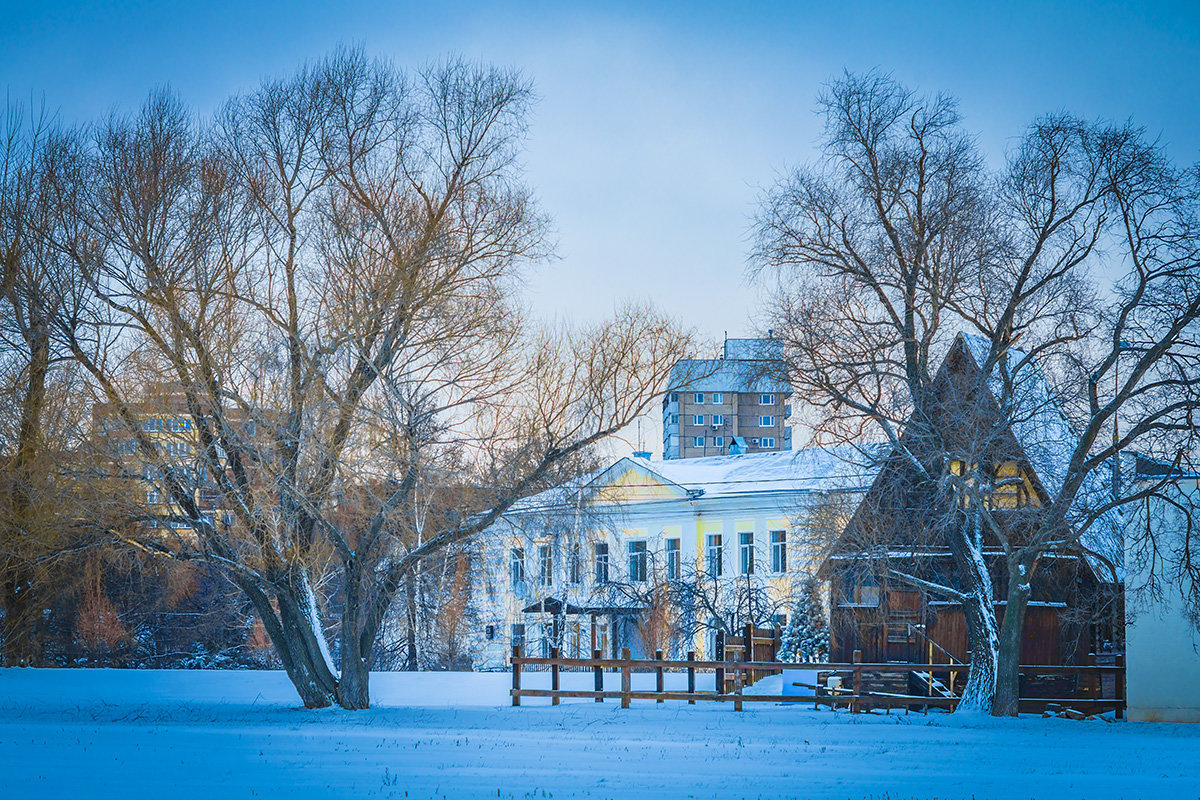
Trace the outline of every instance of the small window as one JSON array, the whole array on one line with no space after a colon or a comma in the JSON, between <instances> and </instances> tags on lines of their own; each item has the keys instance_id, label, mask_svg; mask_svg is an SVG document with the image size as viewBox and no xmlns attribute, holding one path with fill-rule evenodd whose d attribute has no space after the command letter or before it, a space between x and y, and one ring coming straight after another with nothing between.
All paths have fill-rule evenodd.
<instances>
[{"instance_id":1,"label":"small window","mask_svg":"<svg viewBox=\"0 0 1200 800\"><path fill-rule=\"evenodd\" d=\"M553 553L551 545L540 545L538 549L539 569L538 581L541 586L551 586L553 577Z\"/></svg>"},{"instance_id":2,"label":"small window","mask_svg":"<svg viewBox=\"0 0 1200 800\"><path fill-rule=\"evenodd\" d=\"M629 578L630 582L645 582L647 578L647 543L643 540L628 542L628 558Z\"/></svg>"},{"instance_id":3,"label":"small window","mask_svg":"<svg viewBox=\"0 0 1200 800\"><path fill-rule=\"evenodd\" d=\"M510 576L512 585L516 585L525 580L525 575L524 552L523 548L512 548L510 552Z\"/></svg>"},{"instance_id":4,"label":"small window","mask_svg":"<svg viewBox=\"0 0 1200 800\"><path fill-rule=\"evenodd\" d=\"M779 573L787 572L786 531L782 530L770 531L771 559L771 564L772 572Z\"/></svg>"},{"instance_id":5,"label":"small window","mask_svg":"<svg viewBox=\"0 0 1200 800\"><path fill-rule=\"evenodd\" d=\"M693 425L701 426L705 424L705 419L704 415L693 415Z\"/></svg>"},{"instance_id":6,"label":"small window","mask_svg":"<svg viewBox=\"0 0 1200 800\"><path fill-rule=\"evenodd\" d=\"M759 394L759 405L775 405L775 398L774 394Z\"/></svg>"},{"instance_id":7,"label":"small window","mask_svg":"<svg viewBox=\"0 0 1200 800\"><path fill-rule=\"evenodd\" d=\"M679 413L672 413L670 417L671 424L679 424Z\"/></svg>"},{"instance_id":8,"label":"small window","mask_svg":"<svg viewBox=\"0 0 1200 800\"><path fill-rule=\"evenodd\" d=\"M669 402L678 402L679 398L678 393L672 392L669 396Z\"/></svg>"},{"instance_id":9,"label":"small window","mask_svg":"<svg viewBox=\"0 0 1200 800\"><path fill-rule=\"evenodd\" d=\"M760 438L751 438L749 441L750 445L755 447L759 446L760 442Z\"/></svg>"},{"instance_id":10,"label":"small window","mask_svg":"<svg viewBox=\"0 0 1200 800\"><path fill-rule=\"evenodd\" d=\"M705 397L703 393L698 392L694 394L694 403L701 404L705 403L704 398Z\"/></svg>"},{"instance_id":11,"label":"small window","mask_svg":"<svg viewBox=\"0 0 1200 800\"><path fill-rule=\"evenodd\" d=\"M717 404L721 404L723 401L723 397L722 393L712 393L712 403Z\"/></svg>"},{"instance_id":12,"label":"small window","mask_svg":"<svg viewBox=\"0 0 1200 800\"><path fill-rule=\"evenodd\" d=\"M772 415L763 415L759 417L759 427L775 427L775 417Z\"/></svg>"},{"instance_id":13,"label":"small window","mask_svg":"<svg viewBox=\"0 0 1200 800\"><path fill-rule=\"evenodd\" d=\"M143 430L153 432L162 430L162 418L147 418L143 424Z\"/></svg>"},{"instance_id":14,"label":"small window","mask_svg":"<svg viewBox=\"0 0 1200 800\"><path fill-rule=\"evenodd\" d=\"M159 497L157 490L148 490L145 495L145 500L146 504L154 505L158 503Z\"/></svg>"},{"instance_id":15,"label":"small window","mask_svg":"<svg viewBox=\"0 0 1200 800\"><path fill-rule=\"evenodd\" d=\"M713 578L721 577L723 570L723 553L722 536L719 534L712 534L707 536L706 541L706 570L708 575Z\"/></svg>"},{"instance_id":16,"label":"small window","mask_svg":"<svg viewBox=\"0 0 1200 800\"><path fill-rule=\"evenodd\" d=\"M754 536L753 532L741 532L739 535L739 557L740 573L744 575L749 575L754 573Z\"/></svg>"},{"instance_id":17,"label":"small window","mask_svg":"<svg viewBox=\"0 0 1200 800\"><path fill-rule=\"evenodd\" d=\"M774 437L762 437L760 440L760 446L763 448L775 448L775 441Z\"/></svg>"},{"instance_id":18,"label":"small window","mask_svg":"<svg viewBox=\"0 0 1200 800\"><path fill-rule=\"evenodd\" d=\"M702 449L705 445L705 437L694 437L694 446Z\"/></svg>"},{"instance_id":19,"label":"small window","mask_svg":"<svg viewBox=\"0 0 1200 800\"><path fill-rule=\"evenodd\" d=\"M679 580L681 575L680 548L680 539L675 538L665 540L667 578L673 580Z\"/></svg>"},{"instance_id":20,"label":"small window","mask_svg":"<svg viewBox=\"0 0 1200 800\"><path fill-rule=\"evenodd\" d=\"M609 580L609 551L607 543L599 543L594 546L595 566L595 584L606 584Z\"/></svg>"},{"instance_id":21,"label":"small window","mask_svg":"<svg viewBox=\"0 0 1200 800\"><path fill-rule=\"evenodd\" d=\"M723 426L725 423L724 415L718 414L714 414L712 417L712 426Z\"/></svg>"},{"instance_id":22,"label":"small window","mask_svg":"<svg viewBox=\"0 0 1200 800\"><path fill-rule=\"evenodd\" d=\"M580 548L578 543L571 545L570 551L568 569L568 583L575 585L581 583L581 561Z\"/></svg>"},{"instance_id":23,"label":"small window","mask_svg":"<svg viewBox=\"0 0 1200 800\"><path fill-rule=\"evenodd\" d=\"M724 447L724 436L712 436L713 447Z\"/></svg>"},{"instance_id":24,"label":"small window","mask_svg":"<svg viewBox=\"0 0 1200 800\"><path fill-rule=\"evenodd\" d=\"M494 640L495 636L495 626L490 624L485 626L485 639L489 641Z\"/></svg>"}]
</instances>

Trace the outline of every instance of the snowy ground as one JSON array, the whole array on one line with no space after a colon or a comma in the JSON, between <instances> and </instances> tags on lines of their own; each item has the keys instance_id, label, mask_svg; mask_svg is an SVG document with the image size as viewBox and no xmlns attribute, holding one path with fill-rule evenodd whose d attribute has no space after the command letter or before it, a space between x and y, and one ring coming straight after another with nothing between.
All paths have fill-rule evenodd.
<instances>
[{"instance_id":1,"label":"snowy ground","mask_svg":"<svg viewBox=\"0 0 1200 800\"><path fill-rule=\"evenodd\" d=\"M364 712L304 711L281 673L76 670L0 670L0 798L206 798L530 798L888 798L1200 798L1200 726L1041 720L961 719L944 715L861 715L752 703L739 715L729 705L638 702L625 711L616 703L572 702L556 707L528 698L521 709L509 707L507 674L380 674L373 677L374 709ZM564 684L590 689L591 674L564 675ZM545 673L526 677L527 686L549 685ZM638 675L634 684L649 687L652 676Z\"/></svg>"}]
</instances>

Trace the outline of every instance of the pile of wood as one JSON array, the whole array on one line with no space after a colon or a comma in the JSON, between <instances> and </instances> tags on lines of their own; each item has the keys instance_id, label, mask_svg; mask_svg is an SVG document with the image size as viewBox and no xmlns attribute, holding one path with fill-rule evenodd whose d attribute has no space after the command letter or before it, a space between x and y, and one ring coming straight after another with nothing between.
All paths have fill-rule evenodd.
<instances>
[{"instance_id":1,"label":"pile of wood","mask_svg":"<svg viewBox=\"0 0 1200 800\"><path fill-rule=\"evenodd\" d=\"M1056 703L1047 703L1042 715L1043 718L1063 718L1077 720L1093 720L1097 719L1112 723L1112 719L1099 713L1088 714L1069 707L1064 707Z\"/></svg>"}]
</instances>

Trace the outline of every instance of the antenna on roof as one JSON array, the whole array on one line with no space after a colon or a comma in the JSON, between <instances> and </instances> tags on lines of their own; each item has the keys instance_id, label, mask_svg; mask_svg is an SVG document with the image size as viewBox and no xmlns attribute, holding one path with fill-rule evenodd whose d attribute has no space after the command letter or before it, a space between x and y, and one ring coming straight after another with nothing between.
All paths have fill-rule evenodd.
<instances>
[{"instance_id":1,"label":"antenna on roof","mask_svg":"<svg viewBox=\"0 0 1200 800\"><path fill-rule=\"evenodd\" d=\"M645 451L643 436L642 431L642 420L640 417L637 421L638 437L638 451Z\"/></svg>"},{"instance_id":2,"label":"antenna on roof","mask_svg":"<svg viewBox=\"0 0 1200 800\"><path fill-rule=\"evenodd\" d=\"M723 333L723 342L722 359L724 359L727 348L728 336L728 332L726 329Z\"/></svg>"}]
</instances>

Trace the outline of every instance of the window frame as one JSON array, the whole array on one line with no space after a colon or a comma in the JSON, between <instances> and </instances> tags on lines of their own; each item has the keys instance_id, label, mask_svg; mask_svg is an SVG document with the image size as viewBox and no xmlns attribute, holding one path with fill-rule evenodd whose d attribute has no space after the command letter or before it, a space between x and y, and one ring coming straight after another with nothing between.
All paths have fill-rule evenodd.
<instances>
[{"instance_id":1,"label":"window frame","mask_svg":"<svg viewBox=\"0 0 1200 800\"><path fill-rule=\"evenodd\" d=\"M753 531L738 531L739 555L739 575L753 575L755 571L755 565L754 550L755 544Z\"/></svg>"},{"instance_id":2,"label":"window frame","mask_svg":"<svg viewBox=\"0 0 1200 800\"><path fill-rule=\"evenodd\" d=\"M634 583L643 583L648 581L648 544L646 540L632 540L627 543L629 582Z\"/></svg>"},{"instance_id":3,"label":"window frame","mask_svg":"<svg viewBox=\"0 0 1200 800\"><path fill-rule=\"evenodd\" d=\"M787 531L783 529L770 531L769 536L771 551L771 572L777 574L781 574L786 573L788 569L787 556Z\"/></svg>"},{"instance_id":4,"label":"window frame","mask_svg":"<svg viewBox=\"0 0 1200 800\"><path fill-rule=\"evenodd\" d=\"M723 543L722 534L706 534L705 545L705 572L709 577L715 579L723 576Z\"/></svg>"}]
</instances>

